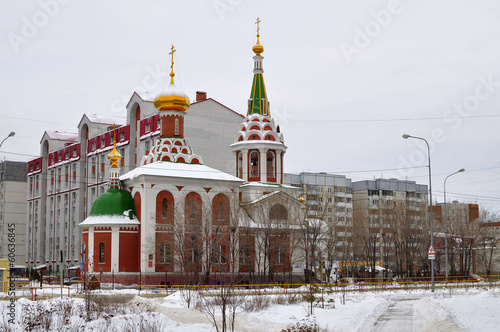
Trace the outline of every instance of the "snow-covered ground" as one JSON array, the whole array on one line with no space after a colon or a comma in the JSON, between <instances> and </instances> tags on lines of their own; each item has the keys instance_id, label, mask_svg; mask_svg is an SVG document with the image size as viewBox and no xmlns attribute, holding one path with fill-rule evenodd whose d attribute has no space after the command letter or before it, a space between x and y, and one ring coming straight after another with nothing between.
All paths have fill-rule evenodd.
<instances>
[{"instance_id":1,"label":"snow-covered ground","mask_svg":"<svg viewBox=\"0 0 500 332\"><path fill-rule=\"evenodd\" d=\"M325 331L402 331L409 327L416 331L495 331L500 325L500 287L490 288L479 286L467 289L437 289L435 293L425 290L373 292L345 292L345 304L342 303L343 292L324 296L324 308L320 307L321 303L315 304L313 317L308 317L307 302L302 302L286 305L273 303L267 308L259 311L243 312L240 306L235 325L237 331L281 331L297 324L308 325L315 324ZM85 299L75 297L69 298L34 301L23 298L16 300L16 326L9 325L6 321L9 301L1 301L0 331L9 331L6 327L14 327L11 331L26 331L28 322L32 331L137 331L141 330L148 331L214 331L214 328L204 313L192 307L188 309L179 291L167 297L149 298L135 296L131 290L123 290L103 293L93 298L102 304L93 311L93 321L87 322ZM129 301L126 305L120 304L112 309L106 303L115 301L119 297L128 297ZM246 302L253 301L255 295L245 297ZM267 298L277 301L280 296L272 295Z\"/></svg>"}]
</instances>

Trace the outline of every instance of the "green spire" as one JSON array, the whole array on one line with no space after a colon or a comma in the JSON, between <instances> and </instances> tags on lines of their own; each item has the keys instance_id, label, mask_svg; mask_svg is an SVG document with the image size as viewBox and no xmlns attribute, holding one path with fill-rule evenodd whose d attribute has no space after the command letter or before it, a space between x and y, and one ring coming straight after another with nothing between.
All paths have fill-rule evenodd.
<instances>
[{"instance_id":1,"label":"green spire","mask_svg":"<svg viewBox=\"0 0 500 332\"><path fill-rule=\"evenodd\" d=\"M263 75L260 73L256 73L258 74L254 74L253 82L250 96L247 116L253 114L270 115L269 108L269 103L267 100L267 96L264 81Z\"/></svg>"},{"instance_id":2,"label":"green spire","mask_svg":"<svg viewBox=\"0 0 500 332\"><path fill-rule=\"evenodd\" d=\"M248 103L248 107L247 116L254 114L258 114L263 115L270 116L269 104L266 93L263 75L263 71L262 64L263 56L260 54L264 52L264 47L260 44L259 37L260 37L259 30L260 30L259 23L261 22L259 18L257 18L257 43L251 48L255 54L254 58L254 75L251 92L250 98Z\"/></svg>"}]
</instances>

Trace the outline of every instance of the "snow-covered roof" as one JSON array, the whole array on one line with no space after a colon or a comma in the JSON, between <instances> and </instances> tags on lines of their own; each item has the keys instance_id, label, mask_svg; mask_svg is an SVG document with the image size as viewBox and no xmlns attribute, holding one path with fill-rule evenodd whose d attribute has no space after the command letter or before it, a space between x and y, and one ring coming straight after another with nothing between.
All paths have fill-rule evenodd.
<instances>
[{"instance_id":1,"label":"snow-covered roof","mask_svg":"<svg viewBox=\"0 0 500 332\"><path fill-rule=\"evenodd\" d=\"M107 124L111 125L116 124L117 126L121 126L126 125L126 120L124 117L120 117L104 115L90 114L86 114L87 118L93 123Z\"/></svg>"},{"instance_id":2,"label":"snow-covered roof","mask_svg":"<svg viewBox=\"0 0 500 332\"><path fill-rule=\"evenodd\" d=\"M54 131L46 131L46 132L50 139L56 140L67 141L78 141L78 135L77 133L73 133Z\"/></svg>"},{"instance_id":3,"label":"snow-covered roof","mask_svg":"<svg viewBox=\"0 0 500 332\"><path fill-rule=\"evenodd\" d=\"M296 190L301 188L289 185L281 184L270 183L254 182L247 182L243 184L242 183L241 187L249 187L253 186L258 187L265 187L269 188L273 187L277 189L294 189Z\"/></svg>"},{"instance_id":4,"label":"snow-covered roof","mask_svg":"<svg viewBox=\"0 0 500 332\"><path fill-rule=\"evenodd\" d=\"M149 102L153 102L156 96L156 94L150 92L144 91L135 91L139 96L139 97L145 101Z\"/></svg>"},{"instance_id":5,"label":"snow-covered roof","mask_svg":"<svg viewBox=\"0 0 500 332\"><path fill-rule=\"evenodd\" d=\"M239 182L243 182L243 180L234 176L201 164L194 164L178 163L163 161L159 161L138 167L131 171L119 177L121 181L129 179L132 180L140 176L155 176L179 178L185 178L209 180Z\"/></svg>"},{"instance_id":6,"label":"snow-covered roof","mask_svg":"<svg viewBox=\"0 0 500 332\"><path fill-rule=\"evenodd\" d=\"M187 95L179 88L174 84L172 82L171 84L159 94L155 97L166 96L178 96L187 97Z\"/></svg>"},{"instance_id":7,"label":"snow-covered roof","mask_svg":"<svg viewBox=\"0 0 500 332\"><path fill-rule=\"evenodd\" d=\"M122 215L104 216L90 216L86 218L83 222L78 225L81 227L85 227L99 225L110 225L131 226L135 226L140 224L136 217L132 219L125 215L121 216Z\"/></svg>"},{"instance_id":8,"label":"snow-covered roof","mask_svg":"<svg viewBox=\"0 0 500 332\"><path fill-rule=\"evenodd\" d=\"M275 191L261 196L249 202L242 204L243 205L248 205L257 203L266 199L279 193L281 192L279 191ZM245 186L246 185L242 185L241 187Z\"/></svg>"}]
</instances>

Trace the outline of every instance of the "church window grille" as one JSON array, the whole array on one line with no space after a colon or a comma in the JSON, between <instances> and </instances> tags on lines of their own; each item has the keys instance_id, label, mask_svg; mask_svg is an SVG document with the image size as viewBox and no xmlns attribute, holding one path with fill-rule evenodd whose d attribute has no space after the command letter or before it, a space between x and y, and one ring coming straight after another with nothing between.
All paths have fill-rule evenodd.
<instances>
[{"instance_id":1,"label":"church window grille","mask_svg":"<svg viewBox=\"0 0 500 332\"><path fill-rule=\"evenodd\" d=\"M170 244L166 243L162 243L160 247L160 263L171 263L170 254Z\"/></svg>"},{"instance_id":2,"label":"church window grille","mask_svg":"<svg viewBox=\"0 0 500 332\"><path fill-rule=\"evenodd\" d=\"M166 198L163 198L162 203L162 219L167 219L168 213L168 203Z\"/></svg>"},{"instance_id":3,"label":"church window grille","mask_svg":"<svg viewBox=\"0 0 500 332\"><path fill-rule=\"evenodd\" d=\"M100 243L99 252L99 262L105 262L105 246L103 242Z\"/></svg>"},{"instance_id":4,"label":"church window grille","mask_svg":"<svg viewBox=\"0 0 500 332\"><path fill-rule=\"evenodd\" d=\"M250 154L250 168L251 166L250 172L250 176L253 177L258 177L259 175L259 153L256 151L252 151Z\"/></svg>"},{"instance_id":5,"label":"church window grille","mask_svg":"<svg viewBox=\"0 0 500 332\"><path fill-rule=\"evenodd\" d=\"M273 152L269 151L268 153L267 151L267 176L273 178L275 177L275 166L274 168L275 160L275 156Z\"/></svg>"}]
</instances>

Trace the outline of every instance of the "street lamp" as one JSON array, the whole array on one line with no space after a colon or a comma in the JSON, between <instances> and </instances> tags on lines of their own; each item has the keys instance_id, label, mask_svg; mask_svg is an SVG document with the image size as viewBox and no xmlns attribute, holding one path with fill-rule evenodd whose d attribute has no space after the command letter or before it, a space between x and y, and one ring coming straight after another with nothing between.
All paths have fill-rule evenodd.
<instances>
[{"instance_id":1,"label":"street lamp","mask_svg":"<svg viewBox=\"0 0 500 332\"><path fill-rule=\"evenodd\" d=\"M430 220L430 238L431 246L433 246L433 215L432 194L431 173L431 169L430 148L428 142L424 138L413 136L407 134L403 134L402 136L404 140L405 139L412 138L422 140L426 143L428 152L428 158L429 180L429 189L430 211L429 218ZM431 259L431 290L433 293L435 289L434 266L434 259Z\"/></svg>"},{"instance_id":2,"label":"street lamp","mask_svg":"<svg viewBox=\"0 0 500 332\"><path fill-rule=\"evenodd\" d=\"M11 137L15 135L15 134L14 130L13 132L12 130L7 137L0 142L0 148L6 139L7 140L10 136Z\"/></svg>"},{"instance_id":3,"label":"street lamp","mask_svg":"<svg viewBox=\"0 0 500 332\"><path fill-rule=\"evenodd\" d=\"M463 168L447 176L444 181L444 211L445 231L445 261L446 271L445 273L446 277L446 281L448 281L448 249L447 236L448 238L447 231L447 211L446 190L446 182L449 177L458 173L464 172L466 170Z\"/></svg>"}]
</instances>

